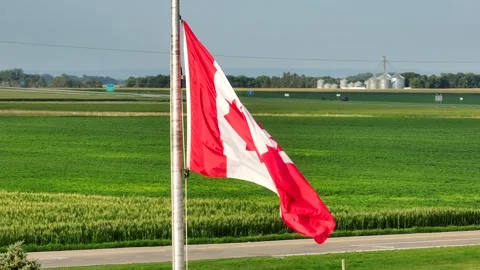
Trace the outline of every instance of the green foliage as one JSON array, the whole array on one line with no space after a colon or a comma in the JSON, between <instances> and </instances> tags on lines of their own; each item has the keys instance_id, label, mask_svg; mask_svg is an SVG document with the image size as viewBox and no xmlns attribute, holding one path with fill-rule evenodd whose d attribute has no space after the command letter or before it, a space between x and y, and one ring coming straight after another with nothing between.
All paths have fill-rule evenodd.
<instances>
[{"instance_id":1,"label":"green foliage","mask_svg":"<svg viewBox=\"0 0 480 270\"><path fill-rule=\"evenodd\" d=\"M316 83L318 79L322 79L327 83L334 83L338 84L342 78L336 78L328 76L307 76L303 74L285 72L280 76L270 76L262 75L255 77L250 77L242 75L227 75L227 78L233 87L242 88L316 88ZM439 75L432 75L428 76L412 72L406 72L401 74L405 79L405 86L409 86L415 88L480 88L480 74L466 73L468 74L460 73L455 74L451 73L443 73ZM136 77L130 77L126 82L126 87L151 87L169 87L169 75L156 75L158 76ZM347 81L354 82L359 81L363 82L374 75L371 73L362 73L346 77Z\"/></svg>"},{"instance_id":2,"label":"green foliage","mask_svg":"<svg viewBox=\"0 0 480 270\"><path fill-rule=\"evenodd\" d=\"M25 82L25 87L47 87L70 88L80 88L84 87L91 88L101 87L104 84L115 84L124 83L125 87L146 88L170 88L170 76L161 74L154 76L136 77L130 76L125 82L106 76L90 76L84 75L80 77L73 75L64 74L54 77L48 74L27 74L21 69L15 69L0 71L0 86L16 87L21 86L21 81ZM318 79L322 79L327 83L334 83L338 84L342 78L336 78L329 76L307 76L303 74L285 72L280 76L270 76L262 75L255 77L250 77L242 75L227 75L227 78L233 87L242 88L316 88L316 83ZM439 75L432 75L428 76L412 72L401 73L405 78L405 86L409 86L415 88L480 88L480 74L466 73L443 73ZM346 77L346 79L352 82L359 81L363 82L374 75L371 73L362 73ZM183 85L186 81L182 81Z\"/></svg>"},{"instance_id":3,"label":"green foliage","mask_svg":"<svg viewBox=\"0 0 480 270\"><path fill-rule=\"evenodd\" d=\"M159 74L161 75L153 76L140 77L136 78L131 76L125 82L125 87L147 88L168 88L170 84L170 76L168 75L163 75Z\"/></svg>"},{"instance_id":4,"label":"green foliage","mask_svg":"<svg viewBox=\"0 0 480 270\"><path fill-rule=\"evenodd\" d=\"M115 82L115 80L110 78L88 76L84 75L83 78L78 78L80 77L64 74L61 75L54 78L49 85L50 87L57 88L80 88L84 87L91 88L101 88L103 84L102 80L103 81L111 81Z\"/></svg>"},{"instance_id":5,"label":"green foliage","mask_svg":"<svg viewBox=\"0 0 480 270\"><path fill-rule=\"evenodd\" d=\"M284 72L281 77L277 76L267 76L263 75L255 77L249 77L242 75L237 76L231 75L227 75L227 78L233 87L252 88L283 88L287 87L298 88L312 88L316 87L316 81L321 78L330 83L339 83L339 79L333 78L328 76L324 77L314 77L296 74L297 73ZM156 75L158 76L135 77L130 77L126 80L125 85L127 87L150 88L168 88L170 84L169 75Z\"/></svg>"},{"instance_id":6,"label":"green foliage","mask_svg":"<svg viewBox=\"0 0 480 270\"><path fill-rule=\"evenodd\" d=\"M35 260L28 260L27 255L21 246L24 242L20 241L8 246L7 251L4 253L0 254L0 269L5 270L35 270L40 269L41 265Z\"/></svg>"},{"instance_id":7,"label":"green foliage","mask_svg":"<svg viewBox=\"0 0 480 270\"><path fill-rule=\"evenodd\" d=\"M354 82L358 81L363 82L371 78L374 74L372 73L361 73L356 75L347 77L345 78L350 82Z\"/></svg>"},{"instance_id":8,"label":"green foliage","mask_svg":"<svg viewBox=\"0 0 480 270\"><path fill-rule=\"evenodd\" d=\"M68 74L61 74L63 75L54 78L50 85L51 87L58 88L78 88L82 86L82 84L79 80L75 80L67 75Z\"/></svg>"},{"instance_id":9,"label":"green foliage","mask_svg":"<svg viewBox=\"0 0 480 270\"><path fill-rule=\"evenodd\" d=\"M100 76L90 76L84 75L80 77L73 75L62 74L61 76L54 77L48 74L27 74L21 69L12 69L0 71L0 86L17 87L47 87L76 88L86 87L91 88L96 87L100 87L104 84L112 83L115 84L119 83L120 81L107 76L108 77Z\"/></svg>"}]
</instances>

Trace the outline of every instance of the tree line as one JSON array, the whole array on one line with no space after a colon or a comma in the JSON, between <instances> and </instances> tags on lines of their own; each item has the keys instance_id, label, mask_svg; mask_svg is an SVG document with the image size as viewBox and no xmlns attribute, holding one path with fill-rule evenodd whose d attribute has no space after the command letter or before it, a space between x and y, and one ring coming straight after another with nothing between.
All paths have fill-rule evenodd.
<instances>
[{"instance_id":1,"label":"tree line","mask_svg":"<svg viewBox=\"0 0 480 270\"><path fill-rule=\"evenodd\" d=\"M480 74L468 73L442 73L439 75L432 75L428 76L412 72L408 72L401 75L405 77L406 85L415 88L480 88Z\"/></svg>"},{"instance_id":2,"label":"tree line","mask_svg":"<svg viewBox=\"0 0 480 270\"><path fill-rule=\"evenodd\" d=\"M107 76L90 76L84 75L81 77L74 75L61 74L60 76L53 76L49 74L27 74L21 69L10 69L6 70L0 71L0 85L10 87L42 87L65 88L100 88L105 84L117 84L121 81Z\"/></svg>"},{"instance_id":3,"label":"tree line","mask_svg":"<svg viewBox=\"0 0 480 270\"><path fill-rule=\"evenodd\" d=\"M334 83L339 84L343 78L337 78L329 76L323 76L315 77L297 74L295 73L285 72L280 76L267 76L263 75L255 77L249 77L242 75L237 76L231 75L226 75L233 88L316 88L318 79L323 79L325 83ZM405 79L405 86L415 88L480 88L480 74L466 73L442 73L439 75L424 75L412 72L400 73ZM125 82L125 87L154 88L169 88L170 82L170 76L166 75L156 75L158 76L135 77L129 77ZM351 82L359 81L364 82L373 76L373 73L361 73L356 75L351 76L344 78Z\"/></svg>"},{"instance_id":4,"label":"tree line","mask_svg":"<svg viewBox=\"0 0 480 270\"><path fill-rule=\"evenodd\" d=\"M8 70L0 71L0 86L21 87L46 87L69 88L99 88L106 84L120 84L125 87L144 88L170 88L170 76L160 74L156 76L130 77L124 81L115 79L108 76L90 76L84 75L80 77L73 75L63 74L59 76L54 76L47 74L27 74L21 69L12 69ZM227 75L228 80L234 88L315 88L319 79L323 79L325 83L334 83L339 84L342 78L338 78L327 76L312 77L295 73L285 72L280 76L269 76L263 75L255 77ZM480 74L468 73L442 73L439 75L424 75L412 72L400 73L405 79L405 86L415 88L480 88ZM344 78L351 82L359 81L363 82L375 75L371 73L361 73Z\"/></svg>"}]
</instances>

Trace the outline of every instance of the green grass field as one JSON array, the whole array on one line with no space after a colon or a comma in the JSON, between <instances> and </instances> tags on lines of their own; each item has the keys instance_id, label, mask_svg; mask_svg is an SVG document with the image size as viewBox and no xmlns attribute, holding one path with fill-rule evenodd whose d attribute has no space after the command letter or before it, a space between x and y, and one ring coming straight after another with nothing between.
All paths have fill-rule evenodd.
<instances>
[{"instance_id":1,"label":"green grass field","mask_svg":"<svg viewBox=\"0 0 480 270\"><path fill-rule=\"evenodd\" d=\"M468 246L470 247L438 248L411 250L386 251L374 252L318 255L291 257L269 258L228 259L205 261L191 261L188 263L189 269L217 269L225 270L244 269L248 264L248 269L323 269L325 270L336 269L341 269L341 261L345 259L345 268L348 270L352 269L359 270L402 270L407 269L430 270L448 270L455 269L472 270L479 269L480 265L478 258L478 254L480 254L480 246ZM171 269L171 263L160 263L158 264L146 264L90 267L60 268L64 270L102 270L106 269L119 270L148 270Z\"/></svg>"},{"instance_id":2,"label":"green grass field","mask_svg":"<svg viewBox=\"0 0 480 270\"><path fill-rule=\"evenodd\" d=\"M480 142L480 106L357 101L345 102L300 99L242 98L246 106L276 139L316 189L336 218L338 225L334 236L421 231L471 229L480 227L480 153L474 149ZM118 102L114 103L84 102L0 102L0 119L0 214L9 218L0 220L0 245L4 246L24 238L29 249L57 249L81 247L168 244L170 240L170 205L169 118L165 116L149 117L82 117L10 116L9 112L19 110L47 111L168 112L167 102ZM278 199L275 194L259 186L241 180L209 179L193 173L188 182L189 212L189 236L192 243L297 238L285 227L278 216Z\"/></svg>"},{"instance_id":3,"label":"green grass field","mask_svg":"<svg viewBox=\"0 0 480 270\"><path fill-rule=\"evenodd\" d=\"M67 89L69 90L36 88L33 89L29 88L0 88L0 101L6 101L10 102L21 101L33 101L37 102L54 101L58 102L61 101L88 101L90 102L101 101L163 101L168 100L168 96L164 96L169 92L161 91L163 92L154 91L156 92L146 91L129 91L127 92L123 91L110 93L105 91L91 90Z\"/></svg>"},{"instance_id":4,"label":"green grass field","mask_svg":"<svg viewBox=\"0 0 480 270\"><path fill-rule=\"evenodd\" d=\"M439 202L446 206L459 206L454 199L446 200L442 196L451 197L453 192L459 192L465 198L471 197L473 203L480 188L478 178L480 153L472 150L472 146L479 144L480 121L473 119L466 119L379 117L372 118L352 117L256 117L275 137L306 176L324 196L344 198L350 195L379 197L403 197L402 202L414 206L436 206ZM4 190L21 191L52 192L75 192L87 194L116 195L169 196L169 117L17 117L1 116L0 121L0 137L2 141L1 186ZM242 181L233 181L205 179L194 175L191 179L191 197L205 198L213 196L217 197L246 196L238 192L246 188L249 196L270 197L270 193L262 188ZM210 186L211 182L225 190L218 195ZM355 206L370 209L371 205L363 200ZM404 200L407 195L413 200L419 200L412 203ZM378 209L385 208L376 201L374 207Z\"/></svg>"},{"instance_id":5,"label":"green grass field","mask_svg":"<svg viewBox=\"0 0 480 270\"><path fill-rule=\"evenodd\" d=\"M295 91L291 92L287 90L283 92L258 91L254 93L253 97L260 98L295 99L324 100L336 101L341 99L344 97L348 97L350 101L386 102L403 103L414 103L435 104L435 93L395 92L394 91L390 92L384 90L381 92L355 92L343 91L343 89L338 89L337 91L329 92L299 92ZM463 93L451 92L443 93L439 89L438 93L442 93L443 98L442 104L475 104L480 105L480 93ZM238 91L238 96L248 97L247 91ZM335 96L338 92L341 96L339 97ZM285 97L286 93L288 93L289 97ZM459 100L461 96L464 100Z\"/></svg>"},{"instance_id":6,"label":"green grass field","mask_svg":"<svg viewBox=\"0 0 480 270\"><path fill-rule=\"evenodd\" d=\"M326 100L335 101L347 96L352 101L407 103L414 103L435 104L435 94L442 93L443 97L443 104L473 104L480 105L480 89L421 89L399 90L392 89L388 90L363 90L341 89L291 89L287 88L283 89L262 89L251 89L255 92L253 98L270 99L304 99L321 101ZM156 100L164 100L165 98L152 97L151 95L168 95L170 90L162 88L118 88L114 93L108 93L103 89L99 88L61 89L53 89L43 88L35 89L13 88L0 88L0 101L4 100L11 101L39 101L43 100L64 101L86 100L90 101L101 100L123 100L127 101ZM243 98L249 98L248 89L239 88L236 93ZM287 92L290 97L284 97ZM338 98L336 94L342 95Z\"/></svg>"},{"instance_id":7,"label":"green grass field","mask_svg":"<svg viewBox=\"0 0 480 270\"><path fill-rule=\"evenodd\" d=\"M456 118L454 117L473 118L480 118L480 105L464 105L444 104L440 105L428 104L404 103L380 102L348 102L305 100L260 99L256 98L241 98L244 104L254 116L270 115L277 116L361 116L408 117ZM0 101L0 114L8 115L10 111L16 111L20 110L31 111L42 111L46 113L50 111L101 112L155 112L162 113L169 112L169 102L163 102L146 101L134 102L57 102L52 101L46 102L4 102Z\"/></svg>"}]
</instances>

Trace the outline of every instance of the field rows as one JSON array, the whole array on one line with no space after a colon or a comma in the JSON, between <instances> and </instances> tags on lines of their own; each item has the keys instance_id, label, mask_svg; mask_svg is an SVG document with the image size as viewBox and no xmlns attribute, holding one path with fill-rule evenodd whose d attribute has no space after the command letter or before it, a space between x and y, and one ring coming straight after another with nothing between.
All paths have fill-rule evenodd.
<instances>
[{"instance_id":1,"label":"field rows","mask_svg":"<svg viewBox=\"0 0 480 270\"><path fill-rule=\"evenodd\" d=\"M480 117L480 105L466 105L444 104L440 105L415 103L371 102L364 102L360 101L344 103L346 102L311 100L288 100L272 98L268 99L252 98L241 98L244 104L254 116L264 115L285 116L367 116L410 117L439 117L450 118L455 117L476 118ZM134 112L157 113L168 113L170 109L168 102L99 102L8 102L0 102L0 109L3 115L17 115L16 111L38 111L38 115L44 115L51 111L72 112ZM30 113L30 115L35 115L35 113Z\"/></svg>"},{"instance_id":2,"label":"field rows","mask_svg":"<svg viewBox=\"0 0 480 270\"><path fill-rule=\"evenodd\" d=\"M92 244L109 242L160 239L168 242L171 238L171 223L170 200L166 198L100 196L86 195L7 192L0 190L0 215L4 218L0 219L0 247L21 240L30 245L67 244ZM229 199L193 199L188 201L188 234L191 239L207 238L240 237L282 234L291 232L282 222L278 214L278 203L267 203ZM402 229L418 227L436 227L480 225L480 210L455 209L451 208L432 208L424 209L387 210L372 212L333 212L337 225L336 232L365 230Z\"/></svg>"},{"instance_id":3,"label":"field rows","mask_svg":"<svg viewBox=\"0 0 480 270\"><path fill-rule=\"evenodd\" d=\"M111 93L103 91L96 91L78 90L72 89L68 90L48 89L39 88L37 89L24 88L20 89L4 89L0 88L0 100L12 102L13 101L55 101L100 101L104 100L119 101L163 101L168 99L168 95L148 95L148 92L140 94L141 93L125 92L113 92Z\"/></svg>"}]
</instances>

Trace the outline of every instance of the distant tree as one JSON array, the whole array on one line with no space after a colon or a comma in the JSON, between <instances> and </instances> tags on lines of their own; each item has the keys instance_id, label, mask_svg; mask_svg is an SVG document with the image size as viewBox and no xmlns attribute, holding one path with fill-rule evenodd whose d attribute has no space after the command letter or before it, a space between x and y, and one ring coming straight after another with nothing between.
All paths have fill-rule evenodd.
<instances>
[{"instance_id":1,"label":"distant tree","mask_svg":"<svg viewBox=\"0 0 480 270\"><path fill-rule=\"evenodd\" d=\"M413 88L425 88L425 80L424 80L420 77L412 77L409 82L409 86Z\"/></svg>"},{"instance_id":2,"label":"distant tree","mask_svg":"<svg viewBox=\"0 0 480 270\"><path fill-rule=\"evenodd\" d=\"M408 87L414 87L411 84L412 79L421 77L421 75L417 73L411 72L406 72L401 74L405 79L405 86Z\"/></svg>"},{"instance_id":3,"label":"distant tree","mask_svg":"<svg viewBox=\"0 0 480 270\"><path fill-rule=\"evenodd\" d=\"M39 77L35 84L36 87L47 87L49 82L46 80L44 76L39 76Z\"/></svg>"},{"instance_id":4,"label":"distant tree","mask_svg":"<svg viewBox=\"0 0 480 270\"><path fill-rule=\"evenodd\" d=\"M429 76L425 83L424 82L425 88L439 88L440 86L440 80L436 75L433 75Z\"/></svg>"},{"instance_id":5,"label":"distant tree","mask_svg":"<svg viewBox=\"0 0 480 270\"><path fill-rule=\"evenodd\" d=\"M443 73L439 78L439 88L450 88L450 83L447 77L443 76Z\"/></svg>"},{"instance_id":6,"label":"distant tree","mask_svg":"<svg viewBox=\"0 0 480 270\"><path fill-rule=\"evenodd\" d=\"M85 87L90 88L101 88L103 86L102 82L96 79L91 79L89 80L84 83Z\"/></svg>"},{"instance_id":7,"label":"distant tree","mask_svg":"<svg viewBox=\"0 0 480 270\"><path fill-rule=\"evenodd\" d=\"M254 79L255 83L255 85L258 85L258 87L265 88L269 88L270 86L271 81L270 77L263 75L261 76L259 76Z\"/></svg>"},{"instance_id":8,"label":"distant tree","mask_svg":"<svg viewBox=\"0 0 480 270\"><path fill-rule=\"evenodd\" d=\"M125 87L134 87L136 84L136 78L132 76L130 76L125 82L125 84L124 82Z\"/></svg>"},{"instance_id":9,"label":"distant tree","mask_svg":"<svg viewBox=\"0 0 480 270\"><path fill-rule=\"evenodd\" d=\"M52 87L63 88L79 88L83 86L82 82L80 81L78 77L65 74L61 74L63 75L55 77L52 81L51 84Z\"/></svg>"},{"instance_id":10,"label":"distant tree","mask_svg":"<svg viewBox=\"0 0 480 270\"><path fill-rule=\"evenodd\" d=\"M106 76L96 76L82 75L81 77L74 75L63 74L55 77L48 74L26 74L22 69L17 68L13 69L5 70L0 71L0 86L45 87L76 88L86 87L97 88L109 83L116 84L122 83L127 87L150 88L169 88L170 84L170 76L160 74L155 76L135 77L131 76L124 81L119 80ZM250 77L243 75L227 75L227 79L234 88L315 88L318 79L323 79L325 83L334 83L339 84L341 78L336 78L329 76L314 77L290 72L283 72L281 76L270 76L262 75L255 77ZM439 75L432 75L428 76L412 72L406 72L401 74L405 77L405 86L409 87L424 88L469 88L480 87L480 74L468 73L442 73ZM363 82L374 75L371 73L359 73L359 74L346 77L347 80L352 82L359 81ZM186 80L182 80L183 87Z\"/></svg>"},{"instance_id":11,"label":"distant tree","mask_svg":"<svg viewBox=\"0 0 480 270\"><path fill-rule=\"evenodd\" d=\"M274 88L278 88L282 87L282 79L280 77L276 76L272 76L270 82L270 87Z\"/></svg>"},{"instance_id":12,"label":"distant tree","mask_svg":"<svg viewBox=\"0 0 480 270\"><path fill-rule=\"evenodd\" d=\"M42 80L45 80L46 81L48 85L53 81L54 77L52 75L48 74L44 74L40 76L44 79Z\"/></svg>"},{"instance_id":13,"label":"distant tree","mask_svg":"<svg viewBox=\"0 0 480 270\"><path fill-rule=\"evenodd\" d=\"M347 80L351 82L355 82L358 81L363 82L367 80L373 76L373 73L362 73L352 76L346 77L346 81Z\"/></svg>"}]
</instances>

